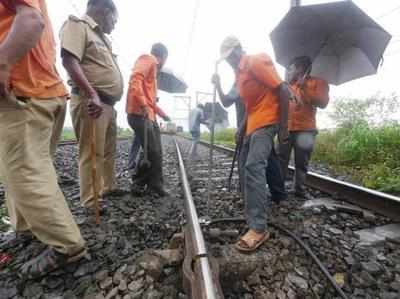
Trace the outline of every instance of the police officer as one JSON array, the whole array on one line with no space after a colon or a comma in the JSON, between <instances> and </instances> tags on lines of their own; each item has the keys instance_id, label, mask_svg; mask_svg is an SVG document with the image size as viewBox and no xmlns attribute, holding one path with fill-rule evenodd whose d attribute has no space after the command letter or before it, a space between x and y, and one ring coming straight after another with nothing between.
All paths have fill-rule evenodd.
<instances>
[{"instance_id":1,"label":"police officer","mask_svg":"<svg viewBox=\"0 0 400 299\"><path fill-rule=\"evenodd\" d=\"M71 113L73 124L79 147L80 198L83 205L88 208L94 206L91 172L92 167L91 160L91 140L94 125L96 130L97 172L97 179L96 186L99 186L99 196L104 196L114 190L114 182L115 174L114 170L117 132L115 104L121 98L123 91L123 79L110 42L106 35L112 32L117 20L117 9L112 0L89 0L86 14L81 18L70 16L62 28L60 33L63 64L71 79L72 88ZM105 204L100 206L104 210Z\"/></svg>"}]
</instances>

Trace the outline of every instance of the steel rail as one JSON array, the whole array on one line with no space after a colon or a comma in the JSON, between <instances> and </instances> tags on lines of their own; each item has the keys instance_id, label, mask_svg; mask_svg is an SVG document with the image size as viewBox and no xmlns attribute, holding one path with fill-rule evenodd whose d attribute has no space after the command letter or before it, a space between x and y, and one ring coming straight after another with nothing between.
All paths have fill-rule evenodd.
<instances>
[{"instance_id":1,"label":"steel rail","mask_svg":"<svg viewBox=\"0 0 400 299\"><path fill-rule=\"evenodd\" d=\"M201 279L202 291L201 298L208 299L218 299L217 294L218 294L213 281L213 276L210 264L210 261L204 238L199 221L199 219L193 199L188 178L186 172L185 166L179 146L175 139L176 152L177 152L181 181L185 200L184 202L187 221L190 232L191 242L193 245L193 263L199 265Z\"/></svg>"},{"instance_id":2,"label":"steel rail","mask_svg":"<svg viewBox=\"0 0 400 299\"><path fill-rule=\"evenodd\" d=\"M312 188L334 196L341 200L351 203L358 206L380 214L390 218L396 221L400 221L400 198L392 195L367 188L339 180L313 172L308 172L306 180L306 185ZM234 155L234 150L220 145L214 145L214 148L229 155ZM289 174L294 176L294 167L290 166L289 169ZM208 147L209 143L203 141L198 142L204 146ZM181 137L186 139L186 137L180 136Z\"/></svg>"}]
</instances>

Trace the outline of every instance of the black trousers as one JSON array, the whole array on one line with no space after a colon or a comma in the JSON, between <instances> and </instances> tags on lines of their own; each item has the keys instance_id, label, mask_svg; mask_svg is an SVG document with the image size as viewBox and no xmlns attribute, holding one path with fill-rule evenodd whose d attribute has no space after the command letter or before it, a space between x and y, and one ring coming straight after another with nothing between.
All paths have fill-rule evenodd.
<instances>
[{"instance_id":1,"label":"black trousers","mask_svg":"<svg viewBox=\"0 0 400 299\"><path fill-rule=\"evenodd\" d=\"M150 188L158 188L162 187L163 183L162 156L162 150L161 137L160 130L158 124L147 119L145 119L141 116L130 114L128 117L128 122L130 126L135 132L135 133L139 139L141 147L144 149L145 122L147 122L147 135L148 145L147 149L148 153L148 159L151 163L150 168L144 167L139 163L137 172L133 178L135 184L142 185L142 186L146 185Z\"/></svg>"}]
</instances>

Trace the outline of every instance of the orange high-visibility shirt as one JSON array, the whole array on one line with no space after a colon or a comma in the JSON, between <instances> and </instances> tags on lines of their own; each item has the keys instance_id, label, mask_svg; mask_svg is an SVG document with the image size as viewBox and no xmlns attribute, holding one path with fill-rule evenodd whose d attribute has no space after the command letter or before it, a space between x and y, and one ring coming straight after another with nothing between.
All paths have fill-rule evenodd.
<instances>
[{"instance_id":1,"label":"orange high-visibility shirt","mask_svg":"<svg viewBox=\"0 0 400 299\"><path fill-rule=\"evenodd\" d=\"M56 51L55 42L52 25L48 16L47 8L45 0L19 0L15 1L7 0L0 1L0 44L5 40L10 30L16 15L16 5L26 5L38 10L41 14L45 23L45 27L40 39L36 46L32 49L12 68L10 78L10 86L16 96L41 98L42 99L64 96L68 93L55 67L56 57Z\"/></svg>"},{"instance_id":2,"label":"orange high-visibility shirt","mask_svg":"<svg viewBox=\"0 0 400 299\"><path fill-rule=\"evenodd\" d=\"M316 116L317 108L325 108L329 102L329 86L325 80L312 77L308 77L302 86L296 84L292 84L291 87L296 94L301 99L299 103L290 102L289 107L289 131L300 131L315 130L317 129L316 120Z\"/></svg>"},{"instance_id":3,"label":"orange high-visibility shirt","mask_svg":"<svg viewBox=\"0 0 400 299\"><path fill-rule=\"evenodd\" d=\"M259 55L243 56L240 62L239 69L237 76L237 86L243 103L244 103L248 117L247 124L246 135L250 135L257 129L270 125L277 124L279 121L279 96L277 90L282 81L276 70L271 58L266 54L257 54Z\"/></svg>"},{"instance_id":4,"label":"orange high-visibility shirt","mask_svg":"<svg viewBox=\"0 0 400 299\"><path fill-rule=\"evenodd\" d=\"M163 117L167 115L156 105L157 92L157 76L158 60L152 55L143 55L138 58L132 71L132 74L129 83L129 87L127 97L126 112L129 114L142 115L142 109L146 108L148 112L148 118L153 121L156 121L156 115Z\"/></svg>"}]
</instances>

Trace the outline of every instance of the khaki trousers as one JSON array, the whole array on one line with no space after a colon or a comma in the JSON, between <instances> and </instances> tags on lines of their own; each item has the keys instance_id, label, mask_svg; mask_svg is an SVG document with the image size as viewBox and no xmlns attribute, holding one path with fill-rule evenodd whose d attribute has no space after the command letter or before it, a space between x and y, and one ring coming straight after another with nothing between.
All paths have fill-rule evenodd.
<instances>
[{"instance_id":1,"label":"khaki trousers","mask_svg":"<svg viewBox=\"0 0 400 299\"><path fill-rule=\"evenodd\" d=\"M81 250L84 244L82 237L57 182L57 177L51 156L55 151L56 143L59 139L65 115L66 98L38 99L32 98L27 100L25 109L19 109L2 105L0 109L0 165L1 179L5 186L7 207L13 228L17 231L25 231L29 230L42 242L65 254L72 255Z\"/></svg>"},{"instance_id":2,"label":"khaki trousers","mask_svg":"<svg viewBox=\"0 0 400 299\"><path fill-rule=\"evenodd\" d=\"M104 108L102 115L98 119L94 120L90 118L87 112L87 99L78 95L72 95L70 106L71 110L71 115L75 132L79 146L79 164L80 186L80 196L82 205L86 207L90 207L94 205L93 199L92 174L91 148L92 132L93 122L96 127L96 154L97 180L96 184L100 197L104 194L114 189L115 172L114 169L116 150L117 129L116 120L116 112L112 106L103 104Z\"/></svg>"}]
</instances>

